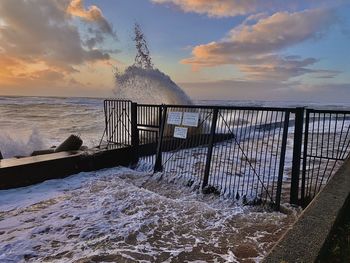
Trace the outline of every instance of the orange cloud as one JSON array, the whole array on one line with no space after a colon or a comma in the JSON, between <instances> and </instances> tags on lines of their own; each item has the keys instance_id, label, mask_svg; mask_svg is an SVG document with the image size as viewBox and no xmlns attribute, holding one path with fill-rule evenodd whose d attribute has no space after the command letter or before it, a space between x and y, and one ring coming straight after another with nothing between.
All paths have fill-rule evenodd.
<instances>
[{"instance_id":1,"label":"orange cloud","mask_svg":"<svg viewBox=\"0 0 350 263\"><path fill-rule=\"evenodd\" d=\"M315 5L336 5L343 0L335 0L331 1L325 0L320 0L316 1L312 0L242 0L150 0L154 3L159 4L169 4L174 5L179 7L186 12L190 12L207 15L211 17L232 17L242 15L252 14L252 13L268 11L269 12L280 10L284 10L288 9L291 10L306 6L311 7Z\"/></svg>"},{"instance_id":2,"label":"orange cloud","mask_svg":"<svg viewBox=\"0 0 350 263\"><path fill-rule=\"evenodd\" d=\"M83 39L78 27L74 26L71 13L67 13L71 2L67 0L18 0L16 1L0 1L0 15L1 19L0 28L0 91L13 88L20 89L40 87L47 89L54 87L78 87L87 87L86 83L77 81L78 75L93 74L92 72L87 73L86 65L102 62L110 62L110 52L96 47L96 43L103 43L105 34L112 35L111 27L107 27L101 10L96 7L86 11L97 24L98 29L92 29L83 35L89 35L89 39ZM96 36L100 37L94 43L90 43ZM77 3L82 5L82 0Z\"/></svg>"},{"instance_id":3,"label":"orange cloud","mask_svg":"<svg viewBox=\"0 0 350 263\"><path fill-rule=\"evenodd\" d=\"M271 78L285 80L291 77L297 76L315 71L305 68L317 62L317 60L312 58L303 59L296 57L284 57L278 54L279 51L307 40L318 38L322 33L326 32L329 27L337 21L335 14L331 11L323 9L310 10L292 13L284 12L279 12L268 17L261 18L254 24L249 24L245 22L239 26L231 30L222 40L194 47L192 51L192 57L180 61L184 64L188 64L192 65L193 69L197 70L203 67L211 67L229 64L236 65L242 72L246 73L252 78Z\"/></svg>"},{"instance_id":4,"label":"orange cloud","mask_svg":"<svg viewBox=\"0 0 350 263\"><path fill-rule=\"evenodd\" d=\"M253 12L257 11L259 5L270 5L273 1L269 0L265 1L247 0L243 1L235 0L191 0L152 0L153 3L162 4L173 4L179 7L186 12L193 12L201 14L206 14L210 16L217 17L222 17L242 15Z\"/></svg>"},{"instance_id":5,"label":"orange cloud","mask_svg":"<svg viewBox=\"0 0 350 263\"><path fill-rule=\"evenodd\" d=\"M106 33L113 34L114 34L112 28L110 24L103 15L101 9L94 5L90 6L87 10L84 7L84 1L82 0L72 0L69 4L66 11L70 14L81 18L87 21L94 22L96 22L99 26L102 31Z\"/></svg>"}]
</instances>

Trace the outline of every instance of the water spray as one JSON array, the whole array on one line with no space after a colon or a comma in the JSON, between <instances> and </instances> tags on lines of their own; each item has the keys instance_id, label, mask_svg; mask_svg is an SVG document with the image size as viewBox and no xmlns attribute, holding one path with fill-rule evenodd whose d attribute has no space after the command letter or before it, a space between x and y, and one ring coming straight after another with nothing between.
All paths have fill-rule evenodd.
<instances>
[{"instance_id":1,"label":"water spray","mask_svg":"<svg viewBox=\"0 0 350 263\"><path fill-rule=\"evenodd\" d=\"M182 89L173 82L169 76L154 67L145 36L141 29L139 24L135 24L134 29L135 37L132 39L135 41L136 51L137 51L134 64L126 68L124 72L115 71L116 86L114 93L117 98L131 100L139 103L156 104L180 104L185 105L192 104L191 100Z\"/></svg>"}]
</instances>

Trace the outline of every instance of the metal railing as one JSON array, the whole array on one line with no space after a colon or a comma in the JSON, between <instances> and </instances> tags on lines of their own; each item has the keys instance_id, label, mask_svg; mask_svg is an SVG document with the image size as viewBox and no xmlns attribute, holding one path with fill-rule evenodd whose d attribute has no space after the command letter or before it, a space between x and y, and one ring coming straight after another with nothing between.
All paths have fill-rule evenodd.
<instances>
[{"instance_id":1,"label":"metal railing","mask_svg":"<svg viewBox=\"0 0 350 263\"><path fill-rule=\"evenodd\" d=\"M224 107L164 105L163 119L158 147L155 171L162 171L169 176L182 177L189 186L195 184L205 192L213 192L237 199L241 199L245 202L256 203L267 201L277 207L280 205L288 129L290 114L294 109L248 107ZM187 127L181 123L174 125L167 123L170 113L184 113L190 112L198 114L198 125L194 127ZM187 129L187 138L174 138L175 128L180 127Z\"/></svg>"},{"instance_id":2,"label":"metal railing","mask_svg":"<svg viewBox=\"0 0 350 263\"><path fill-rule=\"evenodd\" d=\"M98 147L102 146L108 148L118 148L122 147L131 146L132 144L131 128L132 124L131 115L131 108L132 102L128 100L105 100L104 102L105 124L105 128Z\"/></svg>"},{"instance_id":3,"label":"metal railing","mask_svg":"<svg viewBox=\"0 0 350 263\"><path fill-rule=\"evenodd\" d=\"M350 111L341 111L319 110L307 109L306 112L304 137L303 160L301 184L301 201L303 205L308 204L329 180L349 156L350 152Z\"/></svg>"},{"instance_id":4,"label":"metal railing","mask_svg":"<svg viewBox=\"0 0 350 263\"><path fill-rule=\"evenodd\" d=\"M318 110L299 108L247 107L236 106L232 107L185 105L157 105L139 104L123 100L106 100L104 104L106 128L100 146L104 138L108 148L127 147L135 147L134 161L141 159L156 171L161 171L171 178L180 178L187 184L202 190L206 193L214 193L241 200L247 203L269 203L278 209L282 201L298 205L306 206L321 189L350 154L350 111ZM183 123L183 119L177 119L175 123L169 122L169 118L174 112L180 116L198 116L196 125Z\"/></svg>"}]
</instances>

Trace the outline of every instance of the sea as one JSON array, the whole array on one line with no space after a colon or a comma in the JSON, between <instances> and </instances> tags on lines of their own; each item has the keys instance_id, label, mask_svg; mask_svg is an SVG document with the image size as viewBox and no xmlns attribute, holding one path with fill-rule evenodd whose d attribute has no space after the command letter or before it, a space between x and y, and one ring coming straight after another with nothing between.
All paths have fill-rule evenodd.
<instances>
[{"instance_id":1,"label":"sea","mask_svg":"<svg viewBox=\"0 0 350 263\"><path fill-rule=\"evenodd\" d=\"M225 198L197 193L184 185L162 181L162 176L138 169L134 170L127 167L116 167L111 169L74 175L64 179L51 180L35 185L16 189L0 191L0 262L259 262L289 226L293 223L300 211L296 208L286 206L283 212L272 211L267 208L243 206ZM33 151L56 146L71 134L78 134L86 146L91 147L98 145L104 130L103 98L9 97L1 96L0 101L0 150L5 158L28 155ZM252 101L221 101L201 100L193 103L209 105L238 105L288 107L304 106L312 108L343 109L350 110L350 104L294 102Z\"/></svg>"},{"instance_id":2,"label":"sea","mask_svg":"<svg viewBox=\"0 0 350 263\"><path fill-rule=\"evenodd\" d=\"M105 122L104 124L103 98L76 98L54 97L12 97L0 96L0 150L5 158L28 155L35 150L45 149L56 146L62 142L71 134L75 134L81 137L85 145L89 147L97 146L103 134ZM205 105L269 106L278 107L298 107L303 106L317 109L321 108L330 109L340 109L345 110L350 109L350 101L348 104L340 103L325 103L286 101L273 101L211 100L196 100L194 104Z\"/></svg>"}]
</instances>

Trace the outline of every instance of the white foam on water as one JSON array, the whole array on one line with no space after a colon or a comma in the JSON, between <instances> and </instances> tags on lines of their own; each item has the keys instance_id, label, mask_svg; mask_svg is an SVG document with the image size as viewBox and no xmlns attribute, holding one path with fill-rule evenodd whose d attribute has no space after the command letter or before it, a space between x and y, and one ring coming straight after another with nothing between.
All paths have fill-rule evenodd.
<instances>
[{"instance_id":1,"label":"white foam on water","mask_svg":"<svg viewBox=\"0 0 350 263\"><path fill-rule=\"evenodd\" d=\"M183 185L173 181L160 180L161 174L152 175L145 172L139 172L124 168L114 168L97 172L83 173L60 180L49 181L33 186L18 189L18 196L14 190L0 191L0 262L70 262L105 261L124 262L128 260L139 262L182 262L186 261L199 262L237 262L243 259L249 259L256 262L260 260L267 251L292 221L292 217L281 213L265 211L261 208L239 206L231 201L211 195L202 195Z\"/></svg>"}]
</instances>

